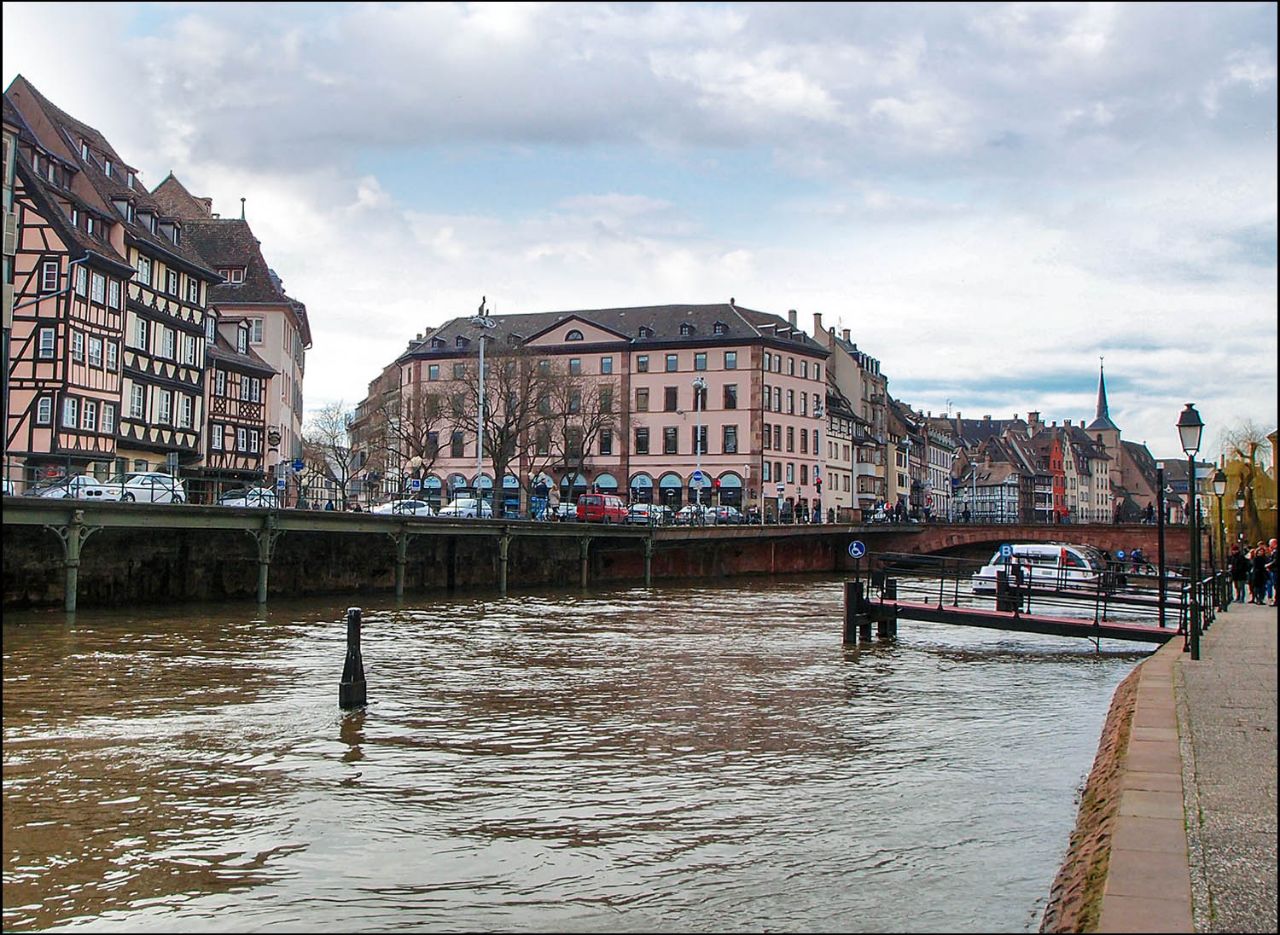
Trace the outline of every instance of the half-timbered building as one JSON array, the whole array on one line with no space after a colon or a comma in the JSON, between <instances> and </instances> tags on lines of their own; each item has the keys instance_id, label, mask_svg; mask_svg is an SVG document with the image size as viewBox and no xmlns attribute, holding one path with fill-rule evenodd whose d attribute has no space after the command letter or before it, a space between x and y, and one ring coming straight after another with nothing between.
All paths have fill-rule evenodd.
<instances>
[{"instance_id":1,"label":"half-timbered building","mask_svg":"<svg viewBox=\"0 0 1280 935\"><path fill-rule=\"evenodd\" d=\"M275 371L252 350L249 342L251 325L244 317L220 316L213 310L207 319L207 424L203 442L204 454L201 474L207 483L198 485L205 499L212 501L229 487L262 484L265 475L264 462L266 451L266 405Z\"/></svg>"},{"instance_id":2,"label":"half-timbered building","mask_svg":"<svg viewBox=\"0 0 1280 935\"><path fill-rule=\"evenodd\" d=\"M100 132L63 112L19 75L5 92L34 140L24 171L44 189L46 211L32 189L32 210L19 215L20 255L14 266L40 320L23 323L22 364L16 352L12 366L14 410L22 401L32 413L28 419L10 417L10 436L27 429L29 460L93 463L114 457L116 470L149 470L197 463L204 420L205 312L209 287L221 278L184 239L180 220L168 215ZM40 432L48 404L56 407L56 428ZM111 403L109 429L103 429L103 402ZM96 365L98 341L102 344L102 367Z\"/></svg>"}]
</instances>

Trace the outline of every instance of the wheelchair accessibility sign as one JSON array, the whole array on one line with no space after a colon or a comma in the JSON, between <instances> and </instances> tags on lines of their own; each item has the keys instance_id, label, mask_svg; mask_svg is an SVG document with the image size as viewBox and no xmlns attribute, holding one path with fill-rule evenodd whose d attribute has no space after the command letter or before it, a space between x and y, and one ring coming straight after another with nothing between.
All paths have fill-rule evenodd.
<instances>
[{"instance_id":1,"label":"wheelchair accessibility sign","mask_svg":"<svg viewBox=\"0 0 1280 935\"><path fill-rule=\"evenodd\" d=\"M866 551L864 543L858 540L853 540L848 547L848 554L855 559L859 559L863 557Z\"/></svg>"}]
</instances>

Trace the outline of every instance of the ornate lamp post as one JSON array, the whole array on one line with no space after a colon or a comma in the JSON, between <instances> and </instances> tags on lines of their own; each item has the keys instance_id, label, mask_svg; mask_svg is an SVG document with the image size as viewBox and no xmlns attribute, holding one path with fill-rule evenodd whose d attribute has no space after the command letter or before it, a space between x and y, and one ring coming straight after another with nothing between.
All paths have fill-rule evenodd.
<instances>
[{"instance_id":1,"label":"ornate lamp post","mask_svg":"<svg viewBox=\"0 0 1280 935\"><path fill-rule=\"evenodd\" d=\"M1199 587L1199 542L1197 490L1194 459L1200 447L1204 424L1192 403L1187 403L1177 423L1181 446L1188 457L1188 479L1190 506L1189 520L1190 524L1190 587L1187 595L1190 602L1189 633L1189 645L1184 645L1184 651L1190 650L1192 660L1200 660L1200 621L1197 595Z\"/></svg>"},{"instance_id":2,"label":"ornate lamp post","mask_svg":"<svg viewBox=\"0 0 1280 935\"><path fill-rule=\"evenodd\" d=\"M1223 514L1223 497L1226 491L1227 483L1227 476L1220 466L1215 472L1212 481L1212 485L1217 501L1218 525L1218 572L1226 568L1225 537L1225 522ZM1217 582L1220 608L1226 609L1230 598L1229 584L1225 589L1221 581Z\"/></svg>"},{"instance_id":3,"label":"ornate lamp post","mask_svg":"<svg viewBox=\"0 0 1280 935\"><path fill-rule=\"evenodd\" d=\"M695 501L698 508L697 515L699 520L701 516L701 499L702 477L700 468L701 464L701 455L703 446L701 436L701 419L703 394L707 386L706 380L700 376L692 381L695 403L695 475L697 479L695 483Z\"/></svg>"},{"instance_id":4,"label":"ornate lamp post","mask_svg":"<svg viewBox=\"0 0 1280 935\"><path fill-rule=\"evenodd\" d=\"M1235 504L1236 508L1236 539L1238 543L1243 538L1244 510L1246 504L1243 478L1236 494Z\"/></svg>"},{"instance_id":5,"label":"ornate lamp post","mask_svg":"<svg viewBox=\"0 0 1280 935\"><path fill-rule=\"evenodd\" d=\"M481 479L483 467L484 422L485 400L485 375L484 364L486 331L495 327L496 323L489 317L489 312L485 307L486 298L482 295L482 301L479 307L478 314L470 319L470 324L481 329L478 337L479 347L477 427L477 468L474 492L478 501L482 498L481 487ZM477 512L481 511L483 507L477 506Z\"/></svg>"}]
</instances>

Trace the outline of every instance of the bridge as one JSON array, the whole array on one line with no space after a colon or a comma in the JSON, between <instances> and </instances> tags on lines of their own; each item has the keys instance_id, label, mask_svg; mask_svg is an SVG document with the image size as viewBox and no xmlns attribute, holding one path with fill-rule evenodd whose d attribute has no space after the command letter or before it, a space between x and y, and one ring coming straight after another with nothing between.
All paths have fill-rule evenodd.
<instances>
[{"instance_id":1,"label":"bridge","mask_svg":"<svg viewBox=\"0 0 1280 935\"><path fill-rule=\"evenodd\" d=\"M73 611L83 590L91 603L112 604L228 599L374 590L392 590L400 598L408 585L422 590L496 586L504 594L510 580L525 586L641 581L649 587L653 579L844 571L854 568L846 547L857 538L872 552L947 554L1014 541L1079 541L1115 551L1139 547L1154 560L1157 528L1150 526L1065 525L806 525L646 527L511 520L459 520L361 513L122 503L4 497L4 607L58 605ZM1166 530L1166 553L1171 563L1187 562L1189 539L1185 526Z\"/></svg>"}]
</instances>

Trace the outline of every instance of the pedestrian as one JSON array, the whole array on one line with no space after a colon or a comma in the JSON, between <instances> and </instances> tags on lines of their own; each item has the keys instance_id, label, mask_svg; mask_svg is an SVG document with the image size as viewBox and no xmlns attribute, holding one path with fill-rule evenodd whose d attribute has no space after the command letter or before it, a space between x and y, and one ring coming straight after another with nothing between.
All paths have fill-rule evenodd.
<instances>
[{"instance_id":1,"label":"pedestrian","mask_svg":"<svg viewBox=\"0 0 1280 935\"><path fill-rule=\"evenodd\" d=\"M324 508L325 511L334 511L335 509L334 501L330 497L327 501Z\"/></svg>"},{"instance_id":2,"label":"pedestrian","mask_svg":"<svg viewBox=\"0 0 1280 935\"><path fill-rule=\"evenodd\" d=\"M1267 573L1266 582L1266 598L1270 600L1272 606L1277 606L1276 571L1276 560L1278 543L1276 538L1269 539L1268 558L1265 568Z\"/></svg>"},{"instance_id":3,"label":"pedestrian","mask_svg":"<svg viewBox=\"0 0 1280 935\"><path fill-rule=\"evenodd\" d=\"M1155 511L1154 504L1149 502L1146 507L1144 521L1145 524L1149 525L1153 525L1155 521Z\"/></svg>"},{"instance_id":4,"label":"pedestrian","mask_svg":"<svg viewBox=\"0 0 1280 935\"><path fill-rule=\"evenodd\" d=\"M1250 602L1261 605L1265 603L1266 584L1269 571L1268 567L1269 555L1267 544L1260 540L1251 552L1251 570L1250 583L1251 595Z\"/></svg>"},{"instance_id":5,"label":"pedestrian","mask_svg":"<svg viewBox=\"0 0 1280 935\"><path fill-rule=\"evenodd\" d=\"M1228 568L1234 591L1236 603L1243 603L1245 599L1245 594L1249 571L1249 561L1237 542L1233 545L1230 554Z\"/></svg>"}]
</instances>

